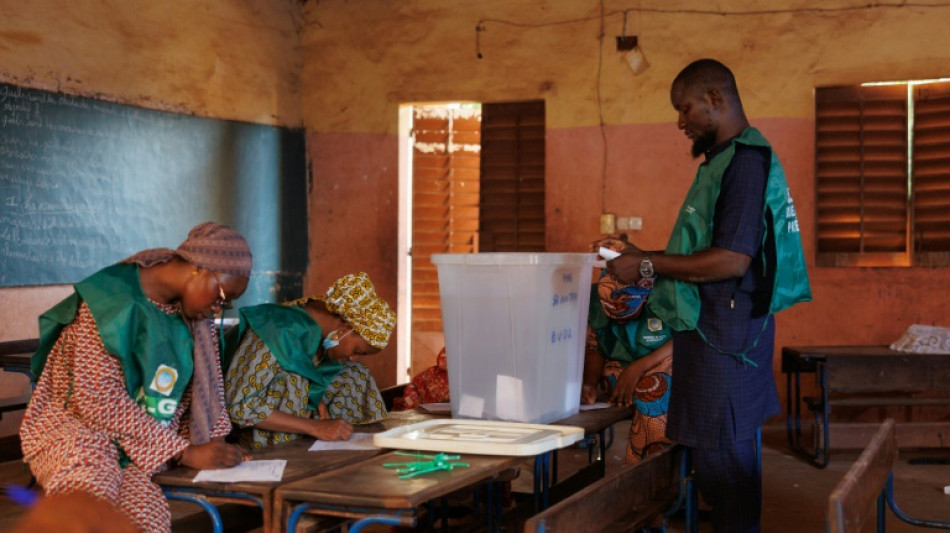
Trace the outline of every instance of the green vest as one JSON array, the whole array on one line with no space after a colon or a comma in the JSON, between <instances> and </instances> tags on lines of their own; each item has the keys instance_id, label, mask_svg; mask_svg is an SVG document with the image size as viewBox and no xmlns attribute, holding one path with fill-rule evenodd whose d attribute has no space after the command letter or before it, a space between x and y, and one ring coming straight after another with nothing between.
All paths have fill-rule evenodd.
<instances>
[{"instance_id":1,"label":"green vest","mask_svg":"<svg viewBox=\"0 0 950 533\"><path fill-rule=\"evenodd\" d=\"M588 324L595 331L599 348L605 357L611 360L619 362L624 367L654 351L671 338L671 332L668 326L660 320L653 317L646 308L639 319L620 324L613 320L604 312L597 290L597 284L592 284L589 308Z\"/></svg>"},{"instance_id":2,"label":"green vest","mask_svg":"<svg viewBox=\"0 0 950 533\"><path fill-rule=\"evenodd\" d=\"M771 155L771 162L765 194L765 206L772 216L772 226L767 225L767 218L763 217L764 227L763 246L770 232L774 237L776 263L769 312L774 314L799 302L812 300L797 218L790 191L781 164L767 141L756 128L748 127L723 151L699 167L694 183L687 194L665 251L669 254L686 255L708 248L712 245L715 206L720 192L722 178L734 155L736 143L752 146L768 148ZM696 329L701 309L698 288L694 283L659 276L648 299L648 307L652 313L678 332Z\"/></svg>"},{"instance_id":3,"label":"green vest","mask_svg":"<svg viewBox=\"0 0 950 533\"><path fill-rule=\"evenodd\" d=\"M333 379L342 369L342 363L327 358L318 365L314 365L313 358L322 342L322 329L301 307L272 304L261 304L254 306L240 308L240 323L229 330L225 337L225 347L222 362L223 367L227 369L248 328L252 329L261 339L280 364L284 370L303 376L309 381L309 408L313 410L322 399L327 387Z\"/></svg>"},{"instance_id":4,"label":"green vest","mask_svg":"<svg viewBox=\"0 0 950 533\"><path fill-rule=\"evenodd\" d=\"M93 316L106 351L119 360L124 376L127 393L151 416L164 423L172 419L184 392L191 380L193 371L193 339L188 324L178 315L167 315L147 299L140 285L138 265L121 263L105 268L76 284L74 293L39 317L39 346L31 361L33 375L38 379L44 368L49 354L64 328L74 320L81 302L86 302ZM73 370L80 373L83 368L77 367Z\"/></svg>"}]
</instances>

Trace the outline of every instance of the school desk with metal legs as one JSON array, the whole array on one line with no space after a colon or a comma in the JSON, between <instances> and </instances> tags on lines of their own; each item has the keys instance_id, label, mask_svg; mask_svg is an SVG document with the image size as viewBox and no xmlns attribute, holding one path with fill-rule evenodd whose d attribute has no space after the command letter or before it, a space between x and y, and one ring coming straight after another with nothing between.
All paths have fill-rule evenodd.
<instances>
[{"instance_id":1,"label":"school desk with metal legs","mask_svg":"<svg viewBox=\"0 0 950 533\"><path fill-rule=\"evenodd\" d=\"M534 495L536 512L548 508L552 500L558 500L604 477L606 472L606 451L613 442L613 425L623 420L631 419L636 409L632 406L611 406L606 408L580 411L576 414L552 423L555 425L580 427L584 429L585 442L588 447L589 466L583 468L564 481L558 481L557 449L537 456L534 469ZM599 453L595 456L594 440L596 439Z\"/></svg>"},{"instance_id":2,"label":"school desk with metal legs","mask_svg":"<svg viewBox=\"0 0 950 533\"><path fill-rule=\"evenodd\" d=\"M950 390L950 354L921 354L895 351L886 346L869 346L816 346L782 347L782 370L786 375L787 436L791 448L820 468L828 465L831 445L830 420L831 407L935 406L950 405L950 397L922 397L916 394ZM943 423L900 423L898 434L902 446L927 447L933 445L942 446L938 435L945 434L950 425ZM806 404L814 415L816 436L814 447L806 446L802 441L802 403ZM801 394L801 374L814 374L819 394L817 398L803 398Z\"/></svg>"},{"instance_id":3,"label":"school desk with metal legs","mask_svg":"<svg viewBox=\"0 0 950 533\"><path fill-rule=\"evenodd\" d=\"M495 481L500 474L517 466L524 457L461 454L458 461L469 466L432 472L402 480L394 469L383 467L384 463L404 461L406 457L388 453L293 482L283 484L276 489L274 505L275 525L272 531L294 531L301 516L306 513L329 517L339 517L354 520L350 527L357 530L371 523L397 524L411 527L417 525L420 508L426 503L440 499L459 490ZM493 494L489 499L489 530L495 530L500 524L500 501Z\"/></svg>"},{"instance_id":4,"label":"school desk with metal legs","mask_svg":"<svg viewBox=\"0 0 950 533\"><path fill-rule=\"evenodd\" d=\"M314 439L302 439L285 444L277 445L251 453L253 460L283 459L287 461L281 482L247 482L225 483L192 481L199 471L185 467L177 467L153 477L153 481L161 486L168 499L191 502L200 506L209 514L215 533L221 533L221 518L215 504L232 503L261 508L264 531L269 533L275 489L280 485L369 458L382 452L381 450L356 451L330 451L312 452L308 451Z\"/></svg>"}]
</instances>

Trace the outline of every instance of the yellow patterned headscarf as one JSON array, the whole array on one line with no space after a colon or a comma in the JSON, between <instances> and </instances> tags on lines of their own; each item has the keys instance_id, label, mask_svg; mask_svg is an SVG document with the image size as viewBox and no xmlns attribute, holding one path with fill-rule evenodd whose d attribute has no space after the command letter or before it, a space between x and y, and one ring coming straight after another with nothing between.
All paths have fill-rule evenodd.
<instances>
[{"instance_id":1,"label":"yellow patterned headscarf","mask_svg":"<svg viewBox=\"0 0 950 533\"><path fill-rule=\"evenodd\" d=\"M301 306L312 300L316 300L324 302L328 311L341 317L355 329L369 344L381 350L387 346L397 317L387 303L377 295L374 286L365 272L345 275L334 282L323 297L306 297L283 304Z\"/></svg>"}]
</instances>

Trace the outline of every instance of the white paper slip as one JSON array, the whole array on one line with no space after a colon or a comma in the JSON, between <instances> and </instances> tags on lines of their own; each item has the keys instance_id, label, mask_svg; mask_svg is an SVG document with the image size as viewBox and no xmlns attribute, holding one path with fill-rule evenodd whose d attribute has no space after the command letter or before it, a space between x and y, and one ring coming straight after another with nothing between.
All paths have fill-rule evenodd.
<instances>
[{"instance_id":1,"label":"white paper slip","mask_svg":"<svg viewBox=\"0 0 950 533\"><path fill-rule=\"evenodd\" d=\"M192 481L196 482L272 482L281 481L286 464L286 460L254 460L243 462L232 468L223 469L201 470Z\"/></svg>"},{"instance_id":2,"label":"white paper slip","mask_svg":"<svg viewBox=\"0 0 950 533\"><path fill-rule=\"evenodd\" d=\"M437 414L451 414L451 403L447 402L443 403L425 403L418 405L423 409L430 413Z\"/></svg>"},{"instance_id":3,"label":"white paper slip","mask_svg":"<svg viewBox=\"0 0 950 533\"><path fill-rule=\"evenodd\" d=\"M308 451L356 450L374 450L378 449L373 442L373 434L369 433L353 433L348 441L330 441L316 440Z\"/></svg>"},{"instance_id":4,"label":"white paper slip","mask_svg":"<svg viewBox=\"0 0 950 533\"><path fill-rule=\"evenodd\" d=\"M620 256L620 253L602 246L598 250L598 255L606 260L611 260L616 258Z\"/></svg>"},{"instance_id":5,"label":"white paper slip","mask_svg":"<svg viewBox=\"0 0 950 533\"><path fill-rule=\"evenodd\" d=\"M594 410L607 408L611 406L611 404L606 402L597 402L588 405L582 404L579 406L579 410L582 411Z\"/></svg>"}]
</instances>

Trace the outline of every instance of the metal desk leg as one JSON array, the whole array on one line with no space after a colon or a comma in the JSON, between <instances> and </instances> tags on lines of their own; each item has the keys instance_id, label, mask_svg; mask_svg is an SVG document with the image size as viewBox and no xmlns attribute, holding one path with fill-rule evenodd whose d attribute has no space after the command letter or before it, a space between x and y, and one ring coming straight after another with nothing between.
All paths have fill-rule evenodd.
<instances>
[{"instance_id":1,"label":"metal desk leg","mask_svg":"<svg viewBox=\"0 0 950 533\"><path fill-rule=\"evenodd\" d=\"M548 508L549 502L550 476L549 478L551 457L557 450L538 455L535 459L534 478L534 507L536 513Z\"/></svg>"},{"instance_id":2,"label":"metal desk leg","mask_svg":"<svg viewBox=\"0 0 950 533\"><path fill-rule=\"evenodd\" d=\"M893 482L893 473L891 473L885 486L885 494L887 503L894 515L901 520L914 526L938 529L950 529L950 522L918 519L907 516L898 506L895 500ZM883 520L879 522L879 527L883 524ZM883 529L878 530L883 531Z\"/></svg>"},{"instance_id":3,"label":"metal desk leg","mask_svg":"<svg viewBox=\"0 0 950 533\"><path fill-rule=\"evenodd\" d=\"M822 434L820 438L822 444L820 449L816 445L815 458L820 460L817 464L822 468L826 467L829 461L830 439L830 423L829 421L830 415L829 394L826 385L826 373L824 364L818 364L819 382L819 386L821 394L822 412Z\"/></svg>"},{"instance_id":4,"label":"metal desk leg","mask_svg":"<svg viewBox=\"0 0 950 533\"><path fill-rule=\"evenodd\" d=\"M184 501L194 503L202 507L210 517L212 524L212 529L213 533L223 533L223 527L220 515L216 507L205 499L196 494L175 492L176 491L164 491L165 497L169 500L173 500Z\"/></svg>"}]
</instances>

